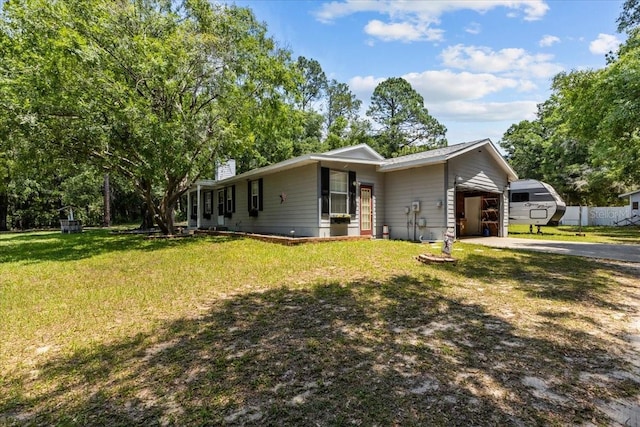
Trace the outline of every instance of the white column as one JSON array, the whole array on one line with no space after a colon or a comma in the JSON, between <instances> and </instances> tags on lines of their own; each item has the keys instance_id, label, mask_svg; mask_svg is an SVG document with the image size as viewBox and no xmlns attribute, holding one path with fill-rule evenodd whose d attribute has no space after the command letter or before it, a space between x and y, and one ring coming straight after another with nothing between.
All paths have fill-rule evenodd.
<instances>
[{"instance_id":1,"label":"white column","mask_svg":"<svg viewBox=\"0 0 640 427\"><path fill-rule=\"evenodd\" d=\"M191 219L191 208L192 210L191 201L191 191L187 191L187 228L189 228Z\"/></svg>"},{"instance_id":2,"label":"white column","mask_svg":"<svg viewBox=\"0 0 640 427\"><path fill-rule=\"evenodd\" d=\"M200 229L201 225L202 215L201 192L201 187L199 184L197 187L197 216L196 229Z\"/></svg>"}]
</instances>

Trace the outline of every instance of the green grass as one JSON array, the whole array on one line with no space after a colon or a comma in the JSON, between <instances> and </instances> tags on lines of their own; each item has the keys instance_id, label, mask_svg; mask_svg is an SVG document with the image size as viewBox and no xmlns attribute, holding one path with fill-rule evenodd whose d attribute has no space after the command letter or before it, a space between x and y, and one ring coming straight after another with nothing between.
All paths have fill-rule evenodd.
<instances>
[{"instance_id":1,"label":"green grass","mask_svg":"<svg viewBox=\"0 0 640 427\"><path fill-rule=\"evenodd\" d=\"M457 265L424 265L413 258L423 252L440 253L439 247L394 241L336 242L289 247L246 239L211 237L148 240L142 236L113 235L104 230L91 230L77 236L56 233L0 234L0 425L350 425L555 425L612 422L594 401L612 399L635 399L640 393L640 385L624 354L631 350L623 338L637 309L638 271L632 266L607 264L572 257L497 250L456 242Z\"/></svg>"},{"instance_id":2,"label":"green grass","mask_svg":"<svg viewBox=\"0 0 640 427\"><path fill-rule=\"evenodd\" d=\"M603 226L585 226L581 227L575 226L545 226L541 228L542 234L537 234L537 229L533 226L533 233L529 233L529 225L509 225L508 232L510 237L566 241L573 241L597 243L628 244L640 244L640 227L636 226L615 227Z\"/></svg>"}]
</instances>

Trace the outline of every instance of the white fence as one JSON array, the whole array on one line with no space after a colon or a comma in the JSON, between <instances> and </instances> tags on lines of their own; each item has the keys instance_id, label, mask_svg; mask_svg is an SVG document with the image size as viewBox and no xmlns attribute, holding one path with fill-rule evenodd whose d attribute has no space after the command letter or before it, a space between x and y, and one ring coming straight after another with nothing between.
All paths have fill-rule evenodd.
<instances>
[{"instance_id":1,"label":"white fence","mask_svg":"<svg viewBox=\"0 0 640 427\"><path fill-rule=\"evenodd\" d=\"M614 207L607 207L567 206L565 213L560 222L561 225L578 225L589 226L615 226L617 222L623 221L624 219L639 215L639 211L632 211L630 206ZM625 225L624 223L619 225Z\"/></svg>"}]
</instances>

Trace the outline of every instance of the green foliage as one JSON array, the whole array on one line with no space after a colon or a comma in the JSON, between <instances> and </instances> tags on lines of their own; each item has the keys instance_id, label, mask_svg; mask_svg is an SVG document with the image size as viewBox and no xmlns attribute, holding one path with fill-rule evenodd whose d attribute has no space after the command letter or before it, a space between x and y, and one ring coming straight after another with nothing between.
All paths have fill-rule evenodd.
<instances>
[{"instance_id":1,"label":"green foliage","mask_svg":"<svg viewBox=\"0 0 640 427\"><path fill-rule=\"evenodd\" d=\"M636 28L640 23L640 0L625 0L623 7L623 11L617 20L618 26L618 32L631 31Z\"/></svg>"},{"instance_id":2,"label":"green foliage","mask_svg":"<svg viewBox=\"0 0 640 427\"><path fill-rule=\"evenodd\" d=\"M584 70L558 74L553 80L551 97L539 107L537 121L515 124L504 134L502 144L508 153L509 161L521 178L541 179L553 185L569 204L609 205L621 203L617 195L640 182L640 139L639 135L640 111L640 85L639 80L640 67L638 41L632 37L607 67L601 70Z\"/></svg>"},{"instance_id":3,"label":"green foliage","mask_svg":"<svg viewBox=\"0 0 640 427\"><path fill-rule=\"evenodd\" d=\"M149 206L163 232L173 232L172 214L179 198L196 179L211 173L214 159L242 152L242 147L253 142L245 135L255 111L267 104L279 104L286 88L293 86L288 53L277 48L249 10L227 6L213 6L205 1L168 2L159 0L114 2L63 0L48 2L37 0L18 0L6 4L5 34L9 35L10 59L6 67L14 103L24 121L32 125L25 133L33 142L39 133L38 147L49 153L73 155L115 171L130 179Z\"/></svg>"},{"instance_id":4,"label":"green foliage","mask_svg":"<svg viewBox=\"0 0 640 427\"><path fill-rule=\"evenodd\" d=\"M307 111L311 103L321 98L327 87L327 78L320 64L317 60L306 58L302 56L297 58L296 66L302 77L298 83L298 92L300 96L300 106L303 111Z\"/></svg>"},{"instance_id":5,"label":"green foliage","mask_svg":"<svg viewBox=\"0 0 640 427\"><path fill-rule=\"evenodd\" d=\"M375 89L367 115L375 121L380 128L376 141L377 148L380 153L387 157L397 156L404 152L416 150L420 151L448 145L445 136L446 128L430 115L424 105L424 100L421 95L416 92L407 81L402 78L390 78L380 83Z\"/></svg>"}]
</instances>

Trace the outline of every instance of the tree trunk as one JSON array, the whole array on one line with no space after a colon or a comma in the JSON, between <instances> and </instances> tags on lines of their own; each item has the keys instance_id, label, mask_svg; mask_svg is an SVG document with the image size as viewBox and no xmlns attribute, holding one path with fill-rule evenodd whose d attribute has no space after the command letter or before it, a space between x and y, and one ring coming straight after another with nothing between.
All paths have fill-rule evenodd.
<instances>
[{"instance_id":1,"label":"tree trunk","mask_svg":"<svg viewBox=\"0 0 640 427\"><path fill-rule=\"evenodd\" d=\"M142 204L141 209L142 220L141 224L139 228L142 230L148 230L154 227L154 223L152 210L151 210L146 202Z\"/></svg>"},{"instance_id":2,"label":"tree trunk","mask_svg":"<svg viewBox=\"0 0 640 427\"><path fill-rule=\"evenodd\" d=\"M111 227L111 221L110 184L110 178L108 173L104 175L104 206L103 227Z\"/></svg>"},{"instance_id":3,"label":"tree trunk","mask_svg":"<svg viewBox=\"0 0 640 427\"><path fill-rule=\"evenodd\" d=\"M8 195L5 191L0 194L0 231L8 231L7 223L8 209Z\"/></svg>"}]
</instances>

